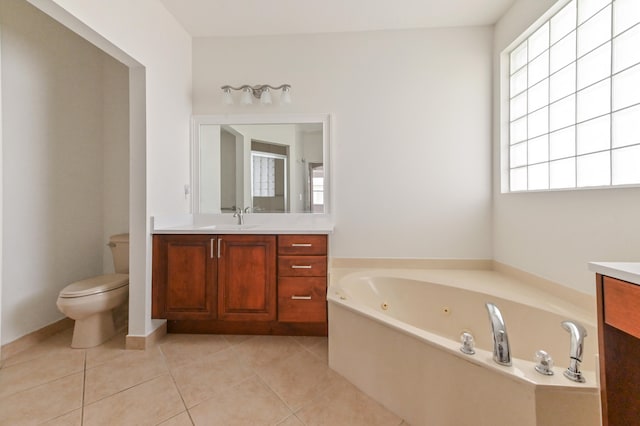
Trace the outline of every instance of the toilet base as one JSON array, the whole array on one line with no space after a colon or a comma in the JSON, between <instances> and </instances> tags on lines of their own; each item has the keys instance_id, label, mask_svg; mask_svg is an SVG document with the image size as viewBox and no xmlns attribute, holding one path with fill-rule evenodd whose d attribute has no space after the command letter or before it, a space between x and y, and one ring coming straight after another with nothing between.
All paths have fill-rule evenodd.
<instances>
[{"instance_id":1,"label":"toilet base","mask_svg":"<svg viewBox=\"0 0 640 426\"><path fill-rule=\"evenodd\" d=\"M113 319L112 310L100 312L80 320L75 320L73 335L71 346L73 348L88 348L100 345L114 336L116 332Z\"/></svg>"}]
</instances>

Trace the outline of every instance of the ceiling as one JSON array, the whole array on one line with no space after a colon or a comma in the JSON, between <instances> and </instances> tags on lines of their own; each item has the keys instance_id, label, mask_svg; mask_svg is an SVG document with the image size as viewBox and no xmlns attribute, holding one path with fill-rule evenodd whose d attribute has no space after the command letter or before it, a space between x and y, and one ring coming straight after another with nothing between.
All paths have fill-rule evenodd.
<instances>
[{"instance_id":1,"label":"ceiling","mask_svg":"<svg viewBox=\"0 0 640 426\"><path fill-rule=\"evenodd\" d=\"M281 34L324 33L416 28L488 25L492 25L505 13L515 0L160 0L170 12L193 37L274 35Z\"/></svg>"}]
</instances>

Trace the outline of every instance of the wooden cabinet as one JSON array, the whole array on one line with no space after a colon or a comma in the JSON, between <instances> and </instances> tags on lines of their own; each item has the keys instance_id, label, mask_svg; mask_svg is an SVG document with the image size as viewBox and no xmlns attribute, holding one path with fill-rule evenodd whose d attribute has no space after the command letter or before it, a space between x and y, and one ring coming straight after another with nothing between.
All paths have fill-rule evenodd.
<instances>
[{"instance_id":1,"label":"wooden cabinet","mask_svg":"<svg viewBox=\"0 0 640 426\"><path fill-rule=\"evenodd\" d=\"M601 397L604 426L625 426L640 425L640 370L637 365L640 358L640 286L635 284L598 274L596 279L597 295Z\"/></svg>"},{"instance_id":2,"label":"wooden cabinet","mask_svg":"<svg viewBox=\"0 0 640 426\"><path fill-rule=\"evenodd\" d=\"M155 235L153 242L153 269L152 314L153 318L162 318L179 320L184 319L216 319L216 276L217 260L214 254L214 249L217 241L215 236L203 235Z\"/></svg>"},{"instance_id":3,"label":"wooden cabinet","mask_svg":"<svg viewBox=\"0 0 640 426\"><path fill-rule=\"evenodd\" d=\"M323 235L286 235L278 238L278 320L284 322L327 322L326 292L327 284L327 237Z\"/></svg>"},{"instance_id":4,"label":"wooden cabinet","mask_svg":"<svg viewBox=\"0 0 640 426\"><path fill-rule=\"evenodd\" d=\"M156 234L153 238L153 269L152 318L166 318L168 332L203 333L309 335L327 335L327 308L326 299L327 277L327 235L260 235L232 234L224 235Z\"/></svg>"},{"instance_id":5,"label":"wooden cabinet","mask_svg":"<svg viewBox=\"0 0 640 426\"><path fill-rule=\"evenodd\" d=\"M218 239L219 250L218 267L218 317L223 320L239 321L237 320L267 321L276 319L276 236L248 235L220 235Z\"/></svg>"}]
</instances>

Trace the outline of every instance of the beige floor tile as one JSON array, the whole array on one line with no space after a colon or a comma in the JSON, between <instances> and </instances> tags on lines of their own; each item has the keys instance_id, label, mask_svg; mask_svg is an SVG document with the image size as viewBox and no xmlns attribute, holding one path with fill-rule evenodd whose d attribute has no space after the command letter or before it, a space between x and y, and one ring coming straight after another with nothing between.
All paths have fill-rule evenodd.
<instances>
[{"instance_id":1,"label":"beige floor tile","mask_svg":"<svg viewBox=\"0 0 640 426\"><path fill-rule=\"evenodd\" d=\"M314 345L307 348L311 353L315 355L318 359L328 365L328 342L325 338L324 341L321 341Z\"/></svg>"},{"instance_id":2,"label":"beige floor tile","mask_svg":"<svg viewBox=\"0 0 640 426\"><path fill-rule=\"evenodd\" d=\"M36 387L0 399L0 425L14 426L32 424L39 424L56 418L81 407L82 401L82 393L83 373L76 373Z\"/></svg>"},{"instance_id":3,"label":"beige floor tile","mask_svg":"<svg viewBox=\"0 0 640 426\"><path fill-rule=\"evenodd\" d=\"M68 414L64 415L43 423L43 425L48 426L82 426L82 409L77 409Z\"/></svg>"},{"instance_id":4,"label":"beige floor tile","mask_svg":"<svg viewBox=\"0 0 640 426\"><path fill-rule=\"evenodd\" d=\"M315 336L296 336L295 339L306 349L318 357L322 361L328 363L328 341L327 337Z\"/></svg>"},{"instance_id":5,"label":"beige floor tile","mask_svg":"<svg viewBox=\"0 0 640 426\"><path fill-rule=\"evenodd\" d=\"M171 377L167 374L156 378L86 406L84 410L83 426L106 425L156 425L185 411L184 405Z\"/></svg>"},{"instance_id":6,"label":"beige floor tile","mask_svg":"<svg viewBox=\"0 0 640 426\"><path fill-rule=\"evenodd\" d=\"M275 425L287 418L291 413L286 406L257 376L253 377L196 406L189 410L196 426L221 425L229 426L242 425Z\"/></svg>"},{"instance_id":7,"label":"beige floor tile","mask_svg":"<svg viewBox=\"0 0 640 426\"><path fill-rule=\"evenodd\" d=\"M168 373L164 359L157 346L144 351L134 350L126 351L120 356L86 371L85 394L85 404L91 403L119 392L161 375Z\"/></svg>"},{"instance_id":8,"label":"beige floor tile","mask_svg":"<svg viewBox=\"0 0 640 426\"><path fill-rule=\"evenodd\" d=\"M159 424L158 426L193 426L191 419L187 411L184 412L165 421Z\"/></svg>"},{"instance_id":9,"label":"beige floor tile","mask_svg":"<svg viewBox=\"0 0 640 426\"><path fill-rule=\"evenodd\" d=\"M227 349L231 346L224 337L220 335L177 334L168 334L163 340L158 343L170 367L177 367L210 355L221 350Z\"/></svg>"},{"instance_id":10,"label":"beige floor tile","mask_svg":"<svg viewBox=\"0 0 640 426\"><path fill-rule=\"evenodd\" d=\"M279 395L282 400L294 411L319 396L330 387L343 379L329 368L326 363L319 360L310 352L303 350L287 358L257 368L257 372L266 384Z\"/></svg>"},{"instance_id":11,"label":"beige floor tile","mask_svg":"<svg viewBox=\"0 0 640 426\"><path fill-rule=\"evenodd\" d=\"M291 415L286 419L282 422L277 425L278 426L304 426L304 425L295 415Z\"/></svg>"},{"instance_id":12,"label":"beige floor tile","mask_svg":"<svg viewBox=\"0 0 640 426\"><path fill-rule=\"evenodd\" d=\"M87 357L86 358L86 368L89 369L118 357L125 353L125 349L126 333L123 332L118 334L108 341L99 346L92 348L86 350Z\"/></svg>"},{"instance_id":13,"label":"beige floor tile","mask_svg":"<svg viewBox=\"0 0 640 426\"><path fill-rule=\"evenodd\" d=\"M248 335L224 335L224 338L232 345L236 345L241 343L249 339L254 336Z\"/></svg>"},{"instance_id":14,"label":"beige floor tile","mask_svg":"<svg viewBox=\"0 0 640 426\"><path fill-rule=\"evenodd\" d=\"M28 360L32 360L42 356L50 356L60 352L66 353L79 352L83 352L85 349L74 349L70 347L73 333L73 328L69 328L53 335L39 343L36 344L12 356L4 361L4 366L14 365Z\"/></svg>"},{"instance_id":15,"label":"beige floor tile","mask_svg":"<svg viewBox=\"0 0 640 426\"><path fill-rule=\"evenodd\" d=\"M254 336L249 339L233 347L233 350L237 352L238 356L246 362L253 368L257 368L264 365L268 365L272 363L289 357L305 349L292 337L286 336Z\"/></svg>"},{"instance_id":16,"label":"beige floor tile","mask_svg":"<svg viewBox=\"0 0 640 426\"><path fill-rule=\"evenodd\" d=\"M85 355L84 351L57 352L57 351L48 356L42 356L15 364L3 367L0 371L0 398L6 397L14 393L34 387L83 370L84 366Z\"/></svg>"},{"instance_id":17,"label":"beige floor tile","mask_svg":"<svg viewBox=\"0 0 640 426\"><path fill-rule=\"evenodd\" d=\"M171 373L187 407L189 408L245 380L253 375L253 371L243 362L239 359L234 351L227 349L199 359L183 366L172 369Z\"/></svg>"},{"instance_id":18,"label":"beige floor tile","mask_svg":"<svg viewBox=\"0 0 640 426\"><path fill-rule=\"evenodd\" d=\"M333 386L320 397L298 411L296 415L307 426L325 425L373 426L399 426L403 420L360 391L344 379L339 383Z\"/></svg>"},{"instance_id":19,"label":"beige floor tile","mask_svg":"<svg viewBox=\"0 0 640 426\"><path fill-rule=\"evenodd\" d=\"M327 337L319 336L294 336L294 339L304 347L308 349L312 347L322 343L327 342Z\"/></svg>"}]
</instances>

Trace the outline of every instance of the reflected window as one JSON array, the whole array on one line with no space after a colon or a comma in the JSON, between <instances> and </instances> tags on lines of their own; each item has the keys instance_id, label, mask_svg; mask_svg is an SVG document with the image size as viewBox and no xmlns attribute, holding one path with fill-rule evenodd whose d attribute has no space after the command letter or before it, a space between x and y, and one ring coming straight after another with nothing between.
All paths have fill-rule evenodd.
<instances>
[{"instance_id":1,"label":"reflected window","mask_svg":"<svg viewBox=\"0 0 640 426\"><path fill-rule=\"evenodd\" d=\"M252 153L252 172L253 176L252 195L254 197L275 197L275 186L276 182L275 177L275 158L262 154Z\"/></svg>"},{"instance_id":2,"label":"reflected window","mask_svg":"<svg viewBox=\"0 0 640 426\"><path fill-rule=\"evenodd\" d=\"M310 189L310 210L314 213L322 213L324 210L324 168L322 163L309 163Z\"/></svg>"}]
</instances>

